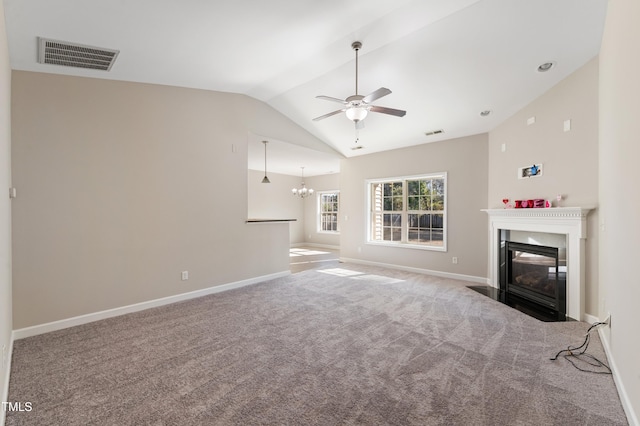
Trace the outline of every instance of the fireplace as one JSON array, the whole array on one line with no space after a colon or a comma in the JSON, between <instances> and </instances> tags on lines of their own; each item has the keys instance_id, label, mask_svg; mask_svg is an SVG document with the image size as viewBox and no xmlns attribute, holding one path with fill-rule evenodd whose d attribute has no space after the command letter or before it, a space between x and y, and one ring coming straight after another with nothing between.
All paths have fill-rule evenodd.
<instances>
[{"instance_id":1,"label":"fireplace","mask_svg":"<svg viewBox=\"0 0 640 426\"><path fill-rule=\"evenodd\" d=\"M511 293L509 297L519 301L524 300L523 291L530 298L534 298L539 305L546 306L553 304L558 305L558 312L562 312L562 306L567 317L578 320L585 320L584 302L585 270L585 240L587 236L586 217L594 209L577 207L556 208L506 209L491 209L483 210L489 215L489 271L488 284L497 291L501 290L501 283L506 282L507 260L511 258L511 272L514 268L513 253L509 255L506 249L508 241L523 244L530 242L504 237L504 232L545 233L559 235L566 243L566 249L559 248L558 253L557 268L553 272L546 271L558 284L560 295L552 298L549 291L528 288L521 277L520 282L510 286ZM553 263L553 252L550 257L542 254L544 260L538 261ZM515 245L516 253L524 252L523 246ZM543 245L558 248L555 244L538 243L532 245ZM563 285L561 281L564 281L565 295L561 294ZM541 255L535 252L530 255ZM510 249L515 248L509 243ZM551 263L548 267L554 269ZM520 267L516 262L516 268Z\"/></svg>"},{"instance_id":2,"label":"fireplace","mask_svg":"<svg viewBox=\"0 0 640 426\"><path fill-rule=\"evenodd\" d=\"M510 305L527 305L528 310L540 319L565 321L566 317L566 250L562 247L556 247L519 242L510 240L511 231L501 230L499 265L500 272L499 287L501 295L501 300Z\"/></svg>"}]
</instances>

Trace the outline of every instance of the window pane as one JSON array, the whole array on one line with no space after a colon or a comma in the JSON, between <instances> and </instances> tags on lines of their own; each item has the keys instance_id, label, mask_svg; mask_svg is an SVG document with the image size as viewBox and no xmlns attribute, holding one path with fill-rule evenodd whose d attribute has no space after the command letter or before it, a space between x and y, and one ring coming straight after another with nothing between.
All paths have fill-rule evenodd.
<instances>
[{"instance_id":1,"label":"window pane","mask_svg":"<svg viewBox=\"0 0 640 426\"><path fill-rule=\"evenodd\" d=\"M424 196L420 197L420 209L426 211L431 210L432 205L430 196L426 195L428 196Z\"/></svg>"},{"instance_id":2,"label":"window pane","mask_svg":"<svg viewBox=\"0 0 640 426\"><path fill-rule=\"evenodd\" d=\"M420 197L416 196L412 196L408 198L408 210L419 210L420 208Z\"/></svg>"},{"instance_id":3,"label":"window pane","mask_svg":"<svg viewBox=\"0 0 640 426\"><path fill-rule=\"evenodd\" d=\"M433 198L432 205L432 209L436 211L440 211L444 210L444 197L441 195L435 195Z\"/></svg>"},{"instance_id":4,"label":"window pane","mask_svg":"<svg viewBox=\"0 0 640 426\"><path fill-rule=\"evenodd\" d=\"M397 228L392 228L392 241L401 241L401 229Z\"/></svg>"},{"instance_id":5,"label":"window pane","mask_svg":"<svg viewBox=\"0 0 640 426\"><path fill-rule=\"evenodd\" d=\"M391 196L393 195L392 190L392 184L390 183L386 183L382 185L384 189L383 191L383 195L386 197L387 196Z\"/></svg>"},{"instance_id":6,"label":"window pane","mask_svg":"<svg viewBox=\"0 0 640 426\"><path fill-rule=\"evenodd\" d=\"M393 197L393 211L402 211L403 207L403 198L400 196L395 196L397 197Z\"/></svg>"},{"instance_id":7,"label":"window pane","mask_svg":"<svg viewBox=\"0 0 640 426\"><path fill-rule=\"evenodd\" d=\"M403 183L401 182L394 182L393 185L393 195L396 196L401 196L403 193L402 188L403 190Z\"/></svg>"},{"instance_id":8,"label":"window pane","mask_svg":"<svg viewBox=\"0 0 640 426\"><path fill-rule=\"evenodd\" d=\"M402 215L400 214L392 214L392 226L396 227L400 227L401 225L401 219Z\"/></svg>"},{"instance_id":9,"label":"window pane","mask_svg":"<svg viewBox=\"0 0 640 426\"><path fill-rule=\"evenodd\" d=\"M444 195L444 179L433 179L433 182L434 192L439 195Z\"/></svg>"},{"instance_id":10,"label":"window pane","mask_svg":"<svg viewBox=\"0 0 640 426\"><path fill-rule=\"evenodd\" d=\"M418 181L408 181L408 195L411 196L419 195L420 193L420 182Z\"/></svg>"},{"instance_id":11,"label":"window pane","mask_svg":"<svg viewBox=\"0 0 640 426\"><path fill-rule=\"evenodd\" d=\"M444 218L443 214L433 214L432 217L432 227L435 228L443 228L444 224Z\"/></svg>"},{"instance_id":12,"label":"window pane","mask_svg":"<svg viewBox=\"0 0 640 426\"><path fill-rule=\"evenodd\" d=\"M420 215L420 218L419 227L424 228L429 228L431 225L431 215L427 214L422 214L424 215Z\"/></svg>"}]
</instances>

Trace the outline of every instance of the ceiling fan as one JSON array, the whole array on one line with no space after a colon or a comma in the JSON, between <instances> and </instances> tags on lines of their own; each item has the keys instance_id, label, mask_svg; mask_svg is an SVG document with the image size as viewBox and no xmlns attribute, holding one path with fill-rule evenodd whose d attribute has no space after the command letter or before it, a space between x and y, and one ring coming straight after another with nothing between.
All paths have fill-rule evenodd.
<instances>
[{"instance_id":1,"label":"ceiling fan","mask_svg":"<svg viewBox=\"0 0 640 426\"><path fill-rule=\"evenodd\" d=\"M343 108L315 118L312 121L318 121L331 116L344 112L349 119L354 121L356 129L364 127L363 121L369 111L403 117L407 111L378 106L371 105L372 102L393 92L389 89L382 87L367 95L363 96L358 94L358 52L362 46L362 42L354 41L351 46L355 51L356 64L355 85L355 94L348 97L344 100L338 98L320 95L315 98L341 103L345 106Z\"/></svg>"}]
</instances>

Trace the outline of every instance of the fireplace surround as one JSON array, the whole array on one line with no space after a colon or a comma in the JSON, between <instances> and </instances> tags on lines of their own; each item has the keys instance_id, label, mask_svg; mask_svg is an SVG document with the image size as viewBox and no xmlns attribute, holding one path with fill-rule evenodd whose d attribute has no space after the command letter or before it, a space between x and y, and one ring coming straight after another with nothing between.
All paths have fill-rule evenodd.
<instances>
[{"instance_id":1,"label":"fireplace surround","mask_svg":"<svg viewBox=\"0 0 640 426\"><path fill-rule=\"evenodd\" d=\"M557 234L562 234L566 236L566 294L565 311L567 317L578 320L584 320L585 268L585 240L587 236L586 218L593 209L580 207L562 207L558 208L520 209L487 209L482 211L487 212L489 219L489 285L500 290L500 251L502 240L500 231L518 231Z\"/></svg>"}]
</instances>

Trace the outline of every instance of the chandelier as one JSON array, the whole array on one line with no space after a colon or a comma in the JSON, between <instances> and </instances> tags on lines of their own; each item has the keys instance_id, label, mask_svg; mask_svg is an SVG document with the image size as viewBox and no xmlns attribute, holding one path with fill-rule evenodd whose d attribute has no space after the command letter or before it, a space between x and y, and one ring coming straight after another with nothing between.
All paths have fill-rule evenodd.
<instances>
[{"instance_id":1,"label":"chandelier","mask_svg":"<svg viewBox=\"0 0 640 426\"><path fill-rule=\"evenodd\" d=\"M293 195L303 199L307 197L312 195L315 191L311 188L307 189L304 182L304 167L301 167L302 171L302 178L301 187L299 188L294 188L292 189L292 193Z\"/></svg>"}]
</instances>

